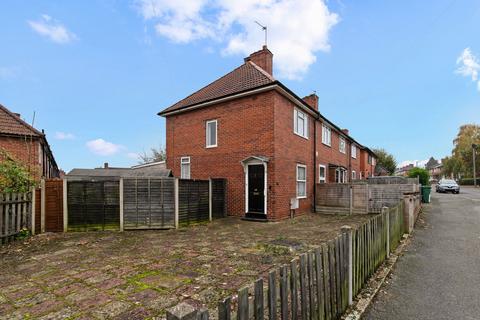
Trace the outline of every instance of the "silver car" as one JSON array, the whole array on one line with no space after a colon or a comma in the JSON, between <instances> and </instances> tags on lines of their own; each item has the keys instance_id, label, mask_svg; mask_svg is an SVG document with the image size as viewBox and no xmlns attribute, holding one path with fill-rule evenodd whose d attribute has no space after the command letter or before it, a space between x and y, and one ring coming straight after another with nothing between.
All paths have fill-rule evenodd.
<instances>
[{"instance_id":1,"label":"silver car","mask_svg":"<svg viewBox=\"0 0 480 320\"><path fill-rule=\"evenodd\" d=\"M460 193L460 188L456 181L448 179L443 179L437 184L436 188L436 192L449 192L456 193L456 194Z\"/></svg>"}]
</instances>

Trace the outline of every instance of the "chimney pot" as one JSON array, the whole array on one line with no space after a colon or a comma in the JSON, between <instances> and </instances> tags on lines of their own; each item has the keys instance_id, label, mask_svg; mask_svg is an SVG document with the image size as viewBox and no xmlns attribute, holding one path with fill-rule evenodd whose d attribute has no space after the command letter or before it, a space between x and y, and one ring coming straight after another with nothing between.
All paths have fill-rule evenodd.
<instances>
[{"instance_id":1,"label":"chimney pot","mask_svg":"<svg viewBox=\"0 0 480 320\"><path fill-rule=\"evenodd\" d=\"M347 129L342 129L342 132L347 135L349 135L349 130Z\"/></svg>"},{"instance_id":2,"label":"chimney pot","mask_svg":"<svg viewBox=\"0 0 480 320\"><path fill-rule=\"evenodd\" d=\"M268 49L266 45L264 45L261 50L257 51L253 53L248 57L243 60L246 62L250 61L252 62L261 68L266 72L271 75L273 75L273 56L272 52Z\"/></svg>"}]
</instances>

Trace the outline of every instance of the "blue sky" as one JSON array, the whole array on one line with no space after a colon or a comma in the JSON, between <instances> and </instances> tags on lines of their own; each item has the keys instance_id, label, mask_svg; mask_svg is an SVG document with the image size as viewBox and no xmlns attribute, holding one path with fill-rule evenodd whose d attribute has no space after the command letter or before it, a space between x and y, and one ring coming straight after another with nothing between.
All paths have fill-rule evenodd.
<instances>
[{"instance_id":1,"label":"blue sky","mask_svg":"<svg viewBox=\"0 0 480 320\"><path fill-rule=\"evenodd\" d=\"M135 154L165 144L165 122L156 113L241 64L247 53L260 48L263 43L263 33L253 21L258 20L269 27L269 46L274 54L274 75L301 97L317 91L320 111L339 126L347 128L358 141L370 147L384 147L400 161L449 155L459 124L480 122L480 86L478 77L480 52L480 2L474 0L398 1L245 0L240 2L196 0L188 1L159 0L25 1L2 0L0 6L0 102L30 122L35 111L35 127L44 129L60 166L67 171L75 167L96 167L107 161L116 166L136 165Z\"/></svg>"}]
</instances>

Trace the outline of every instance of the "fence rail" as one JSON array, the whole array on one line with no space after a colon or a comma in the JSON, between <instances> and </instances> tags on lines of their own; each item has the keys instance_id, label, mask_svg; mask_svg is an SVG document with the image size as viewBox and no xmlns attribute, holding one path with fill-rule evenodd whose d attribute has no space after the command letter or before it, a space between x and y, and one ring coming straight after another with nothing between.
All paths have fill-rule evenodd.
<instances>
[{"instance_id":1,"label":"fence rail","mask_svg":"<svg viewBox=\"0 0 480 320\"><path fill-rule=\"evenodd\" d=\"M394 248L398 245L404 230L403 221L403 202L399 202L395 207L383 209L381 214L375 216L356 229L345 227L340 235L319 247L302 254L288 265L284 265L270 272L267 279L259 279L251 285L240 289L236 296L228 297L218 303L218 320L279 319L285 320L290 319L338 319L352 302L354 296L359 293L363 286ZM208 310L203 309L198 312L201 318L208 318ZM167 319L179 318L168 311Z\"/></svg>"},{"instance_id":2,"label":"fence rail","mask_svg":"<svg viewBox=\"0 0 480 320\"><path fill-rule=\"evenodd\" d=\"M28 193L12 193L0 194L0 239L2 244L7 243L15 239L15 236L19 234L22 229L26 228L30 229L32 221L32 196L30 192Z\"/></svg>"}]
</instances>

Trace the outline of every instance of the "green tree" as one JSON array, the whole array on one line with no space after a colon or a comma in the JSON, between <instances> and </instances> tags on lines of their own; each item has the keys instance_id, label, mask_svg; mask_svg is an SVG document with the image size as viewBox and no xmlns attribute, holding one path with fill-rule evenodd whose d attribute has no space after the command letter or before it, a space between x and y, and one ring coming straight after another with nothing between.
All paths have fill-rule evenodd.
<instances>
[{"instance_id":1,"label":"green tree","mask_svg":"<svg viewBox=\"0 0 480 320\"><path fill-rule=\"evenodd\" d=\"M421 185L429 185L429 181L430 175L428 171L428 170L421 168L415 167L408 172L408 177L412 178L416 178L419 177L419 181Z\"/></svg>"},{"instance_id":2,"label":"green tree","mask_svg":"<svg viewBox=\"0 0 480 320\"><path fill-rule=\"evenodd\" d=\"M373 149L374 152L377 156L378 157L377 161L377 165L379 165L386 169L389 173L391 176L395 171L397 166L397 162L393 155L389 153L384 149L382 148L378 148L380 149Z\"/></svg>"},{"instance_id":3,"label":"green tree","mask_svg":"<svg viewBox=\"0 0 480 320\"><path fill-rule=\"evenodd\" d=\"M27 192L33 185L34 187L35 182L28 169L24 167L21 163L12 158L6 151L0 149L0 192L4 193L17 192Z\"/></svg>"},{"instance_id":4,"label":"green tree","mask_svg":"<svg viewBox=\"0 0 480 320\"><path fill-rule=\"evenodd\" d=\"M475 124L468 124L460 126L458 133L456 137L453 141L454 147L452 151L452 157L454 159L452 165L454 169L453 173L465 177L473 177L473 151L472 144L480 144L480 126ZM480 157L477 157L476 162L477 169L480 165Z\"/></svg>"}]
</instances>

